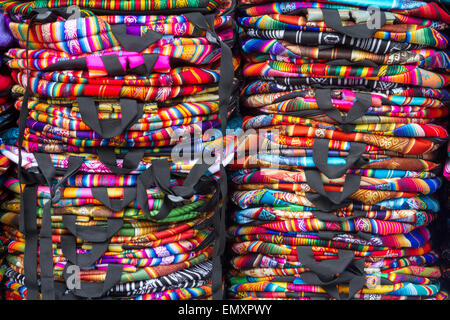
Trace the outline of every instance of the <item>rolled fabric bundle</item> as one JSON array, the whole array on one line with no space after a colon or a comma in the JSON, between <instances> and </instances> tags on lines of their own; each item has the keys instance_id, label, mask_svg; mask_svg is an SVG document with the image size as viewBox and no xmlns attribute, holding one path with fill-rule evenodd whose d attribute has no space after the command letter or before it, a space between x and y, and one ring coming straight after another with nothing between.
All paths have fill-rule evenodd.
<instances>
[{"instance_id":1,"label":"rolled fabric bundle","mask_svg":"<svg viewBox=\"0 0 450 320\"><path fill-rule=\"evenodd\" d=\"M245 81L241 94L244 135L240 138L234 162L230 164L229 180L233 183L231 222L228 232L232 240L227 292L230 299L327 300L331 299L384 300L443 300L449 297L440 284L441 270L437 264L439 256L431 247L432 234L429 225L439 217L441 207L436 194L442 184L439 148L449 139L443 123L448 115L448 70L447 37L443 35L450 17L440 5L414 1L407 6L400 2L323 1L273 2L262 0L242 0L238 10L238 22L244 64L243 73Z\"/></svg>"},{"instance_id":2,"label":"rolled fabric bundle","mask_svg":"<svg viewBox=\"0 0 450 320\"><path fill-rule=\"evenodd\" d=\"M4 266L6 298L13 300L131 299L136 300L220 299L222 295L222 253L224 249L224 219L226 191L225 164L233 157L236 147L233 121L227 123L237 105L237 81L233 75L240 62L231 53L234 41L232 12L234 1L189 1L191 2L153 1L142 3L121 1L114 3L84 1L38 2L0 1L0 6L6 13L6 24L18 45L7 52L7 65L12 69L11 76L16 85L11 89L16 99L12 107L20 112L17 143L1 145L0 154L17 167L6 177L4 185L12 195L2 206L0 216L7 253Z\"/></svg>"}]
</instances>

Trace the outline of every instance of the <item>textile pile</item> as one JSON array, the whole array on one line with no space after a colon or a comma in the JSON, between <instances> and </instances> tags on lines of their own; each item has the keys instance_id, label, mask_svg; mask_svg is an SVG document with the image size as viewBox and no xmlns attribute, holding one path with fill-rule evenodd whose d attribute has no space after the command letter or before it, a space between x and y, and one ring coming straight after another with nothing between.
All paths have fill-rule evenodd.
<instances>
[{"instance_id":1,"label":"textile pile","mask_svg":"<svg viewBox=\"0 0 450 320\"><path fill-rule=\"evenodd\" d=\"M13 100L11 96L11 89L13 85L13 80L10 75L10 71L8 67L4 65L3 61L5 51L9 48L13 46L13 38L6 26L3 15L0 15L0 100L0 145L6 143L12 144L16 141L18 132L17 133L16 122L19 114L13 105ZM9 191L2 186L10 169L11 165L11 161L5 156L0 153L0 204L10 196ZM0 236L0 265L2 264L6 255L6 243L9 241ZM0 267L0 284L3 279L5 269ZM3 291L0 287L0 298L3 298Z\"/></svg>"},{"instance_id":2,"label":"textile pile","mask_svg":"<svg viewBox=\"0 0 450 320\"><path fill-rule=\"evenodd\" d=\"M236 208L230 213L233 224L228 230L232 254L227 289L228 298L235 299L358 299L366 300L447 299L447 294L440 285L441 270L437 264L438 254L432 247L429 225L437 218L440 206L435 194L443 183L438 157L439 149L445 145L448 135L443 123L448 112L449 57L446 51L448 40L443 33L450 21L450 15L438 4L421 2L339 0L333 1L271 2L264 0L242 0L238 8L239 46L243 52L245 83L241 92L241 110L245 115L242 130L250 132L240 140L235 162L228 167L234 188L230 198Z\"/></svg>"},{"instance_id":3,"label":"textile pile","mask_svg":"<svg viewBox=\"0 0 450 320\"><path fill-rule=\"evenodd\" d=\"M12 69L14 108L20 111L18 139L15 143L3 143L1 156L18 166L7 177L3 185L15 195L1 205L2 236L8 251L3 268L6 288L6 298L11 300L120 299L155 300L220 299L222 295L222 261L226 178L222 159L229 150L224 149L226 121L237 106L237 82L233 74L240 61L230 53L234 42L233 2L228 0L174 1L37 1L0 1L6 24L17 44L6 52L7 65ZM203 153L220 154L217 160L207 162L200 158ZM210 133L220 131L222 136Z\"/></svg>"}]
</instances>

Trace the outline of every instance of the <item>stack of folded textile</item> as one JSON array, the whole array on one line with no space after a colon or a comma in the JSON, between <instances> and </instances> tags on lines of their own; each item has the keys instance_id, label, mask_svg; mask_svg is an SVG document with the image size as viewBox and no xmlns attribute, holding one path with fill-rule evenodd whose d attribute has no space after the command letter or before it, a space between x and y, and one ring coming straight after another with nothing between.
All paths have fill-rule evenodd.
<instances>
[{"instance_id":1,"label":"stack of folded textile","mask_svg":"<svg viewBox=\"0 0 450 320\"><path fill-rule=\"evenodd\" d=\"M0 10L0 53L1 57L0 62L0 144L7 143L14 143L17 136L17 129L16 131L18 114L13 105L13 100L11 96L11 89L14 83L14 82L10 75L10 70L3 62L5 58L4 53L8 48L13 46L13 38L8 29L5 22L5 17ZM5 156L0 155L0 177L9 169L10 161Z\"/></svg>"},{"instance_id":2,"label":"stack of folded textile","mask_svg":"<svg viewBox=\"0 0 450 320\"><path fill-rule=\"evenodd\" d=\"M13 81L10 75L10 71L7 66L3 63L5 50L13 46L13 38L6 26L3 12L0 11L0 96L0 145L5 144L12 144L16 141L17 135L17 125L18 111L14 108L11 93L11 88L13 84ZM11 168L11 162L7 157L0 154L0 205L10 195L7 189L2 186L6 178L8 170ZM6 246L8 239L3 238L0 233L0 282L3 280L5 268L1 267L6 254ZM0 297L3 297L3 291L0 287Z\"/></svg>"},{"instance_id":3,"label":"stack of folded textile","mask_svg":"<svg viewBox=\"0 0 450 320\"><path fill-rule=\"evenodd\" d=\"M237 99L232 97L236 83L233 66L240 65L230 52L233 41L232 1L89 1L0 1L0 5L7 14L7 26L19 45L6 53L14 81L15 109L20 110L19 141L14 145L4 145L1 153L20 166L3 184L16 196L2 204L1 223L4 238L9 239L5 270L7 299L131 299L154 300L222 298L221 254L224 249L223 232L223 202L226 185L223 163L226 120L235 108ZM202 153L220 155L210 161L202 161Z\"/></svg>"},{"instance_id":4,"label":"stack of folded textile","mask_svg":"<svg viewBox=\"0 0 450 320\"><path fill-rule=\"evenodd\" d=\"M240 46L243 51L245 85L242 91L242 109L247 113L242 126L247 133L241 141L230 175L235 188L230 198L236 206L231 218L234 224L229 230L232 241L232 256L227 291L231 299L445 299L448 295L441 290L438 279L442 273L435 264L439 256L431 249L429 225L436 217L440 205L434 194L442 184L436 150L447 141L447 131L439 124L449 111L445 103L450 94L443 88L449 83L450 60L445 50L449 40L441 33L450 21L450 15L437 4L421 2L338 0L334 1L272 2L264 0L242 0L239 9Z\"/></svg>"}]
</instances>

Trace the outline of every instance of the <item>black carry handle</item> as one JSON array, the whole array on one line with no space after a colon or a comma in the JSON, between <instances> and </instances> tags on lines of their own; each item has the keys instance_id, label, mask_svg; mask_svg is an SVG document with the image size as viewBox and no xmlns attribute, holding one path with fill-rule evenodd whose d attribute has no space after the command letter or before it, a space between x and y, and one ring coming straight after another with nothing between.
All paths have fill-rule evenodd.
<instances>
[{"instance_id":1,"label":"black carry handle","mask_svg":"<svg viewBox=\"0 0 450 320\"><path fill-rule=\"evenodd\" d=\"M306 181L309 186L318 194L322 197L329 200L334 204L341 204L346 200L359 189L360 185L361 176L354 174L347 174L345 180L342 192L332 191L325 191L324 186L320 174L317 170L305 170Z\"/></svg>"},{"instance_id":2,"label":"black carry handle","mask_svg":"<svg viewBox=\"0 0 450 320\"><path fill-rule=\"evenodd\" d=\"M339 123L341 128L346 132L350 132L354 130L354 126L353 122L358 119L362 117L371 106L372 104L372 98L370 94L358 92L355 92L355 99L353 105L346 115L342 116L339 110L334 107L332 103L331 93L331 89L325 89L319 88L315 90L315 98L319 109L323 112L329 117Z\"/></svg>"},{"instance_id":3,"label":"black carry handle","mask_svg":"<svg viewBox=\"0 0 450 320\"><path fill-rule=\"evenodd\" d=\"M90 267L107 251L109 242L92 243L92 248L90 253L78 254L76 252L76 238L71 235L62 235L61 240L61 248L64 256L72 263L82 268L86 268Z\"/></svg>"},{"instance_id":4,"label":"black carry handle","mask_svg":"<svg viewBox=\"0 0 450 320\"><path fill-rule=\"evenodd\" d=\"M133 68L128 69L126 73L131 74L143 76L150 76L158 59L159 55L160 54L152 53L145 53L141 55L143 56L144 63L140 65Z\"/></svg>"},{"instance_id":5,"label":"black carry handle","mask_svg":"<svg viewBox=\"0 0 450 320\"><path fill-rule=\"evenodd\" d=\"M76 97L82 121L103 138L108 139L118 136L124 132L136 122L142 115L143 110L135 99L120 99L121 111L121 119L104 119L102 120L98 119L98 107L92 97Z\"/></svg>"},{"instance_id":6,"label":"black carry handle","mask_svg":"<svg viewBox=\"0 0 450 320\"><path fill-rule=\"evenodd\" d=\"M101 59L106 71L107 71L108 76L124 76L127 74L125 66L125 70L120 62L120 61L118 56L114 54L107 54L109 55L104 55L100 56Z\"/></svg>"},{"instance_id":7,"label":"black carry handle","mask_svg":"<svg viewBox=\"0 0 450 320\"><path fill-rule=\"evenodd\" d=\"M92 196L99 201L108 208L116 212L123 210L130 203L136 199L136 187L130 187L124 188L124 194L123 199L111 199L108 194L106 187L94 187L96 188L91 188Z\"/></svg>"},{"instance_id":8,"label":"black carry handle","mask_svg":"<svg viewBox=\"0 0 450 320\"><path fill-rule=\"evenodd\" d=\"M146 170L142 173L140 175L137 182L137 191L136 200L143 212L148 216L150 216L150 211L148 203L147 189L153 185L158 188L164 193L164 197L162 205L159 211L156 215L150 217L157 220L165 219L168 216L170 212L175 206L173 202L168 197L170 190L170 168L167 159L154 159L152 163L151 167ZM154 169L157 167L156 163L165 164L158 166L157 170Z\"/></svg>"},{"instance_id":9,"label":"black carry handle","mask_svg":"<svg viewBox=\"0 0 450 320\"><path fill-rule=\"evenodd\" d=\"M115 153L112 148L104 147L100 147L102 148L98 148L98 154L100 161L114 173L120 175L128 174L133 171L136 170L145 154L145 149L137 149L129 150L125 157L124 156L122 167L117 167L117 158Z\"/></svg>"},{"instance_id":10,"label":"black carry handle","mask_svg":"<svg viewBox=\"0 0 450 320\"><path fill-rule=\"evenodd\" d=\"M352 298L359 291L363 288L366 282L365 276L352 273L353 272L345 271L336 278L328 281L324 281L319 278L317 274L310 272L306 272L302 274L302 279L307 283L311 285L321 286L329 295L338 300L348 300ZM338 284L343 285L349 285L349 294L346 296L340 294L337 286Z\"/></svg>"},{"instance_id":11,"label":"black carry handle","mask_svg":"<svg viewBox=\"0 0 450 320\"><path fill-rule=\"evenodd\" d=\"M194 187L198 184L201 177L205 174L209 167L209 165L205 163L197 164L189 171L187 176L184 181L182 186L177 186L171 187L174 195L182 197L186 199L190 198L194 195L195 191Z\"/></svg>"},{"instance_id":12,"label":"black carry handle","mask_svg":"<svg viewBox=\"0 0 450 320\"><path fill-rule=\"evenodd\" d=\"M136 200L139 205L141 210L148 216L156 220L161 220L168 216L171 210L175 207L171 201L165 196L162 206L160 210L156 215L150 216L150 210L148 204L148 199L146 191L151 185L155 185L153 178L153 174L150 168L149 168L140 175L138 180L137 187L137 193ZM213 210L219 201L219 193L217 190L213 195L210 200L205 203L196 210L199 212L207 212Z\"/></svg>"},{"instance_id":13,"label":"black carry handle","mask_svg":"<svg viewBox=\"0 0 450 320\"><path fill-rule=\"evenodd\" d=\"M138 75L143 76L149 76L153 71L153 69L158 59L159 55L155 53L148 54L146 53L141 55L145 63L132 68L125 67L124 69L117 55L113 54L104 55L100 57L105 68L109 76L124 76L128 74Z\"/></svg>"},{"instance_id":14,"label":"black carry handle","mask_svg":"<svg viewBox=\"0 0 450 320\"><path fill-rule=\"evenodd\" d=\"M336 31L351 37L358 38L370 38L379 30L375 28L370 28L365 24L359 24L348 26L343 26L339 13L337 9L323 9L322 10L324 21L327 27L331 28ZM386 17L384 12L380 10L380 25L382 26L386 24Z\"/></svg>"},{"instance_id":15,"label":"black carry handle","mask_svg":"<svg viewBox=\"0 0 450 320\"><path fill-rule=\"evenodd\" d=\"M311 272L306 272L302 274L302 278L307 284L320 286L331 296L338 300L349 300L359 291L363 288L366 282L364 268L364 258L359 260L351 261L343 271L338 273L338 277L328 277L325 279L321 279L319 274L311 270ZM340 294L337 285L339 284L349 286L349 293L346 297ZM297 247L297 252L299 252L299 247Z\"/></svg>"},{"instance_id":16,"label":"black carry handle","mask_svg":"<svg viewBox=\"0 0 450 320\"><path fill-rule=\"evenodd\" d=\"M216 38L215 31L213 28L214 26L214 14L208 15L204 15L198 12L191 12L189 13L184 13L183 15L187 20L193 24L194 24L194 27L211 34L209 37L207 34L207 38L212 38L212 37ZM216 44L219 43L217 39L212 40L209 39L207 40Z\"/></svg>"},{"instance_id":17,"label":"black carry handle","mask_svg":"<svg viewBox=\"0 0 450 320\"><path fill-rule=\"evenodd\" d=\"M217 185L216 190L210 200L205 203L200 207L197 210L197 211L202 212L208 212L214 209L219 202L220 198L220 194L219 185Z\"/></svg>"},{"instance_id":18,"label":"black carry handle","mask_svg":"<svg viewBox=\"0 0 450 320\"><path fill-rule=\"evenodd\" d=\"M151 217L157 220L161 220L166 218L174 207L173 203L167 198L170 191L170 166L166 157L162 159L154 159L151 166L139 176L137 186L137 193L136 200L145 214L149 215L150 211L148 205L148 198L146 190L152 185L157 186L164 194L163 202L159 212Z\"/></svg>"},{"instance_id":19,"label":"black carry handle","mask_svg":"<svg viewBox=\"0 0 450 320\"><path fill-rule=\"evenodd\" d=\"M196 193L194 188L210 166L203 164L195 165L186 177L182 186L170 186L170 179L171 175L170 170L170 164L166 157L161 159L154 159L151 166L139 176L137 184L137 192L136 199L141 209L149 216L150 212L148 205L148 199L146 191L151 185L154 185L160 189L165 195L161 209L156 215L152 216L153 219L160 220L166 218L170 212L176 205L175 197L185 199L189 199Z\"/></svg>"},{"instance_id":20,"label":"black carry handle","mask_svg":"<svg viewBox=\"0 0 450 320\"><path fill-rule=\"evenodd\" d=\"M331 279L334 275L342 273L351 263L355 255L352 250L338 250L339 259L320 261L322 262L317 262L314 257L313 252L311 247L305 246L297 246L297 256L301 265L309 269L320 277L326 279Z\"/></svg>"},{"instance_id":21,"label":"black carry handle","mask_svg":"<svg viewBox=\"0 0 450 320\"><path fill-rule=\"evenodd\" d=\"M64 173L63 177L53 187L53 180L56 174L56 170L52 163L51 159L50 154L44 153L34 153L34 156L38 164L38 167L45 179L50 189L50 195L51 203L55 203L59 201L61 197L61 192L59 188L70 177L79 171L84 161L84 157L69 156L67 168ZM35 180L38 180L37 176Z\"/></svg>"},{"instance_id":22,"label":"black carry handle","mask_svg":"<svg viewBox=\"0 0 450 320\"><path fill-rule=\"evenodd\" d=\"M118 264L109 264L107 270L105 281L103 283L95 282L80 282L81 289L72 289L72 292L75 296L85 298L91 299L100 298L108 292L112 287L116 285L120 282L123 269L122 265ZM68 287L67 283L71 280L70 278L70 274L67 273L67 269L70 264L71 263L67 263L65 268L63 271L63 276Z\"/></svg>"},{"instance_id":23,"label":"black carry handle","mask_svg":"<svg viewBox=\"0 0 450 320\"><path fill-rule=\"evenodd\" d=\"M342 176L346 173L348 169L355 165L359 167L367 164L369 160L362 156L366 149L366 145L362 143L354 142L350 142L350 148L349 153L346 158L346 165L329 165L328 163L329 139L323 139L315 138L313 146L313 160L316 167L329 178L333 179L338 178Z\"/></svg>"},{"instance_id":24,"label":"black carry handle","mask_svg":"<svg viewBox=\"0 0 450 320\"><path fill-rule=\"evenodd\" d=\"M97 226L81 226L76 224L76 215L63 215L63 222L66 228L75 236L83 240L98 243L102 243L107 241L116 233L122 228L123 224L123 220L110 218L107 221L107 227Z\"/></svg>"},{"instance_id":25,"label":"black carry handle","mask_svg":"<svg viewBox=\"0 0 450 320\"><path fill-rule=\"evenodd\" d=\"M138 178L136 190L137 190L136 199L136 201L139 205L141 210L148 216L150 215L150 210L148 204L148 196L146 191L150 186L154 184L154 181L152 173L151 167L150 167L140 174Z\"/></svg>"},{"instance_id":26,"label":"black carry handle","mask_svg":"<svg viewBox=\"0 0 450 320\"><path fill-rule=\"evenodd\" d=\"M123 49L128 51L141 52L147 48L152 44L161 39L162 39L163 35L159 33L152 30L148 29L146 33L143 37L127 34L127 29L125 24L116 24L111 26L111 31L116 39L118 40Z\"/></svg>"}]
</instances>

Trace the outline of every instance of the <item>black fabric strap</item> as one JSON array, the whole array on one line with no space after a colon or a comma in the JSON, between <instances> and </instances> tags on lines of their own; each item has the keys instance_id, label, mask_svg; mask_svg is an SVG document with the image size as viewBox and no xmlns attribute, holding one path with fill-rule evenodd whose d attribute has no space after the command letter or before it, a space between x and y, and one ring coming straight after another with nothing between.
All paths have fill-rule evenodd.
<instances>
[{"instance_id":1,"label":"black fabric strap","mask_svg":"<svg viewBox=\"0 0 450 320\"><path fill-rule=\"evenodd\" d=\"M352 298L359 291L363 288L366 282L364 275L360 275L349 271L345 271L334 279L330 280L321 280L317 274L310 272L306 272L302 274L302 279L307 283L311 285L321 286L329 295L338 300L348 300ZM338 285L349 285L349 294L346 296L340 294L338 290Z\"/></svg>"},{"instance_id":2,"label":"black fabric strap","mask_svg":"<svg viewBox=\"0 0 450 320\"><path fill-rule=\"evenodd\" d=\"M138 178L136 190L137 190L136 198L136 202L138 203L141 210L148 216L150 216L150 209L148 205L148 196L146 190L152 185L154 185L154 181L152 173L151 167L150 167L140 174Z\"/></svg>"},{"instance_id":3,"label":"black fabric strap","mask_svg":"<svg viewBox=\"0 0 450 320\"><path fill-rule=\"evenodd\" d=\"M362 143L354 142L350 142L350 148L349 153L346 158L346 165L332 165L328 164L328 156L330 140L328 139L323 139L315 138L313 146L313 160L316 167L323 173L328 177L332 179L338 178L344 175L347 171L347 170L353 166L357 166L359 167L367 164L369 159L362 157L366 149L366 145Z\"/></svg>"},{"instance_id":4,"label":"black fabric strap","mask_svg":"<svg viewBox=\"0 0 450 320\"><path fill-rule=\"evenodd\" d=\"M372 98L370 94L355 92L355 100L352 107L346 115L342 116L339 110L334 107L332 103L331 93L331 89L324 89L318 88L315 92L315 98L319 109L332 119L336 121L340 124L341 129L346 132L350 132L354 130L354 126L353 122L358 119L362 117L366 112L368 108L372 105Z\"/></svg>"},{"instance_id":5,"label":"black fabric strap","mask_svg":"<svg viewBox=\"0 0 450 320\"><path fill-rule=\"evenodd\" d=\"M71 235L61 235L61 248L64 256L72 263L82 268L86 268L90 267L107 251L109 242L92 243L92 248L90 253L77 254L76 249L77 249L76 242L76 238Z\"/></svg>"},{"instance_id":6,"label":"black fabric strap","mask_svg":"<svg viewBox=\"0 0 450 320\"><path fill-rule=\"evenodd\" d=\"M338 9L321 9L323 14L324 21L327 27L331 28L336 31L351 37L358 38L371 38L379 29L373 28L374 29L368 28L367 24L359 24L348 26L343 26L339 13ZM380 22L381 26L386 25L386 17L384 12L380 10Z\"/></svg>"},{"instance_id":7,"label":"black fabric strap","mask_svg":"<svg viewBox=\"0 0 450 320\"><path fill-rule=\"evenodd\" d=\"M50 198L44 205L40 233L39 261L41 273L40 274L41 286L42 300L55 300L53 283L54 282L53 271L53 260L52 237L51 209L52 203Z\"/></svg>"},{"instance_id":8,"label":"black fabric strap","mask_svg":"<svg viewBox=\"0 0 450 320\"><path fill-rule=\"evenodd\" d=\"M42 69L43 72L47 72L64 70L68 69L73 70L87 70L87 62L86 58L79 58L75 59L65 60L60 60Z\"/></svg>"},{"instance_id":9,"label":"black fabric strap","mask_svg":"<svg viewBox=\"0 0 450 320\"><path fill-rule=\"evenodd\" d=\"M219 184L221 195L221 207L217 207L214 218L214 230L216 237L216 243L214 247L213 256L212 285L213 295L213 299L218 300L222 300L224 297L222 281L223 276L223 266L222 259L225 252L226 240L226 232L225 227L227 195L227 188L226 173L225 168L221 165L220 170L221 177ZM223 180L222 177L226 177Z\"/></svg>"},{"instance_id":10,"label":"black fabric strap","mask_svg":"<svg viewBox=\"0 0 450 320\"><path fill-rule=\"evenodd\" d=\"M129 150L125 157L124 156L122 167L117 166L117 158L113 148L102 147L97 149L97 151L100 161L114 173L119 175L128 174L137 169L145 153L145 149L137 149Z\"/></svg>"},{"instance_id":11,"label":"black fabric strap","mask_svg":"<svg viewBox=\"0 0 450 320\"><path fill-rule=\"evenodd\" d=\"M126 73L131 74L143 76L149 76L153 71L153 69L155 65L159 55L155 53L146 53L142 55L142 56L144 60L144 63L140 65L133 68L128 69Z\"/></svg>"},{"instance_id":12,"label":"black fabric strap","mask_svg":"<svg viewBox=\"0 0 450 320\"><path fill-rule=\"evenodd\" d=\"M120 99L121 111L121 119L106 119L100 120L98 117L98 107L92 97L78 97L76 98L78 105L80 114L83 122L87 125L94 131L102 137L106 139L112 138L118 136L123 133L137 121L142 115L143 110L135 99Z\"/></svg>"},{"instance_id":13,"label":"black fabric strap","mask_svg":"<svg viewBox=\"0 0 450 320\"><path fill-rule=\"evenodd\" d=\"M339 204L347 199L359 189L360 185L361 176L354 174L347 174L345 180L342 192L325 191L323 183L320 174L317 170L305 170L306 181L309 186L320 195L326 198L335 204Z\"/></svg>"},{"instance_id":14,"label":"black fabric strap","mask_svg":"<svg viewBox=\"0 0 450 320\"><path fill-rule=\"evenodd\" d=\"M46 179L50 189L50 199L45 202L44 207L39 238L40 238L39 256L41 275L41 292L43 300L54 300L55 298L53 267L52 229L51 214L52 216L52 204L60 200L60 185L65 182L68 178L77 172L83 162L83 158L77 157L69 157L68 166L66 173L60 181L53 187L53 181L56 171L53 165L49 154L39 153L35 153L34 155L40 170Z\"/></svg>"},{"instance_id":15,"label":"black fabric strap","mask_svg":"<svg viewBox=\"0 0 450 320\"><path fill-rule=\"evenodd\" d=\"M104 55L100 56L100 57L105 68L109 76L124 76L126 75L126 71L121 64L118 56L114 54L107 54L109 55Z\"/></svg>"},{"instance_id":16,"label":"black fabric strap","mask_svg":"<svg viewBox=\"0 0 450 320\"><path fill-rule=\"evenodd\" d=\"M86 241L98 243L102 243L107 241L116 233L122 228L123 224L123 220L118 218L108 218L106 227L98 226L81 226L76 224L76 216L67 214L63 216L63 222L65 227L76 237Z\"/></svg>"},{"instance_id":17,"label":"black fabric strap","mask_svg":"<svg viewBox=\"0 0 450 320\"><path fill-rule=\"evenodd\" d=\"M91 188L92 196L99 201L107 207L113 211L117 212L123 210L129 204L136 199L136 187L130 187L124 188L124 195L123 199L110 199L106 187L94 187L96 188Z\"/></svg>"},{"instance_id":18,"label":"black fabric strap","mask_svg":"<svg viewBox=\"0 0 450 320\"><path fill-rule=\"evenodd\" d=\"M195 251L199 251L202 250L212 243L215 239L215 237L214 233L209 233L207 237L195 247Z\"/></svg>"},{"instance_id":19,"label":"black fabric strap","mask_svg":"<svg viewBox=\"0 0 450 320\"><path fill-rule=\"evenodd\" d=\"M311 247L299 246L296 248L298 258L301 264L311 270L311 272L306 272L302 274L302 279L310 285L315 285L322 286L326 292L336 299L340 300L344 299L347 300L353 297L357 292L363 288L365 284L364 261L363 259L353 261L354 255L353 251L345 250L338 250L338 254L339 258L334 260L327 260L316 263ZM337 284L349 284L349 294L345 297L339 294Z\"/></svg>"},{"instance_id":20,"label":"black fabric strap","mask_svg":"<svg viewBox=\"0 0 450 320\"><path fill-rule=\"evenodd\" d=\"M109 264L107 269L105 281L103 283L95 282L81 282L81 289L72 289L73 294L79 297L85 298L92 299L100 298L114 286L120 282L123 269L122 265L118 264ZM66 282L69 280L70 274L67 273L67 268L72 264L68 263L63 271L63 276Z\"/></svg>"},{"instance_id":21,"label":"black fabric strap","mask_svg":"<svg viewBox=\"0 0 450 320\"><path fill-rule=\"evenodd\" d=\"M156 159L152 160L152 165L147 171L146 175L143 177L140 176L138 182L140 193L136 198L142 209L145 210L146 214L149 214L148 203L148 198L146 190L151 184L155 185L164 193L164 197L162 205L158 213L151 217L157 220L161 220L166 218L174 207L174 203L167 197L173 193L170 187L170 166L168 160L165 158L162 159ZM147 179L144 183L144 178L147 178ZM149 174L151 178L148 180Z\"/></svg>"},{"instance_id":22,"label":"black fabric strap","mask_svg":"<svg viewBox=\"0 0 450 320\"><path fill-rule=\"evenodd\" d=\"M152 160L151 169L153 178L156 185L160 190L166 194L173 194L170 185L170 176L171 178L170 170L170 166L169 162L167 158L163 158L157 159Z\"/></svg>"},{"instance_id":23,"label":"black fabric strap","mask_svg":"<svg viewBox=\"0 0 450 320\"><path fill-rule=\"evenodd\" d=\"M223 268L222 259L223 249L224 233L222 233L221 225L225 223L222 218L222 212L221 207L218 206L215 211L214 216L214 233L216 240L213 250L212 261L213 259L213 267L211 275L212 283L213 300L223 300L223 281L222 283Z\"/></svg>"},{"instance_id":24,"label":"black fabric strap","mask_svg":"<svg viewBox=\"0 0 450 320\"><path fill-rule=\"evenodd\" d=\"M204 164L199 164L194 166L185 179L182 186L170 186L170 179L171 175L170 170L170 162L165 158L160 159L154 159L151 166L139 176L137 184L137 194L136 199L141 209L145 214L150 215L150 211L148 205L148 198L146 190L153 185L157 186L165 195L161 209L156 215L150 216L154 219L161 220L167 217L171 210L175 207L176 203L190 198L194 195L196 191L194 187L199 183L201 176L202 178L210 165Z\"/></svg>"},{"instance_id":25,"label":"black fabric strap","mask_svg":"<svg viewBox=\"0 0 450 320\"><path fill-rule=\"evenodd\" d=\"M194 187L199 183L200 178L204 176L209 167L209 165L205 163L197 164L192 168L184 181L182 186L173 186L171 189L174 196L178 196L187 199L191 198L194 195L195 191Z\"/></svg>"},{"instance_id":26,"label":"black fabric strap","mask_svg":"<svg viewBox=\"0 0 450 320\"><path fill-rule=\"evenodd\" d=\"M78 172L82 165L84 161L84 157L73 156L69 156L67 169L65 171L62 177L54 187L53 184L53 180L56 175L56 168L53 166L50 154L46 153L34 153L34 156L38 164L38 167L45 179L50 188L51 198L53 203L58 202L60 197L59 189L61 185L65 183L68 178Z\"/></svg>"},{"instance_id":27,"label":"black fabric strap","mask_svg":"<svg viewBox=\"0 0 450 320\"><path fill-rule=\"evenodd\" d=\"M45 179L47 183L50 188L53 186L53 180L56 174L56 170L52 164L50 154L44 153L34 153L34 156L38 165L38 167Z\"/></svg>"},{"instance_id":28,"label":"black fabric strap","mask_svg":"<svg viewBox=\"0 0 450 320\"><path fill-rule=\"evenodd\" d=\"M207 18L203 14L196 12L190 12L192 13L187 13L183 14L186 18L188 20L192 23L195 24L193 25L203 31L212 31L210 25L208 25Z\"/></svg>"},{"instance_id":29,"label":"black fabric strap","mask_svg":"<svg viewBox=\"0 0 450 320\"><path fill-rule=\"evenodd\" d=\"M25 186L21 194L20 203L20 217L21 221L20 226L20 230L24 235L25 239L24 262L24 267L25 285L27 288L27 300L39 300L39 290L37 272L37 266L38 256L37 258L38 242L37 216L36 212L37 198L37 193L38 185L33 185L31 186Z\"/></svg>"},{"instance_id":30,"label":"black fabric strap","mask_svg":"<svg viewBox=\"0 0 450 320\"><path fill-rule=\"evenodd\" d=\"M115 24L111 26L111 30L114 36L119 42L123 49L128 51L141 52L147 48L152 44L161 39L162 39L163 35L162 34L149 29L143 37L139 36L131 35L127 34L127 28L125 24Z\"/></svg>"},{"instance_id":31,"label":"black fabric strap","mask_svg":"<svg viewBox=\"0 0 450 320\"><path fill-rule=\"evenodd\" d=\"M315 170L305 170L306 182L316 193L306 193L307 199L315 205L320 210L328 212L336 210L347 206L350 202L347 198L359 189L361 176L353 174L347 174L345 180L343 190L342 192L326 191L324 190L324 186L319 172Z\"/></svg>"}]
</instances>

